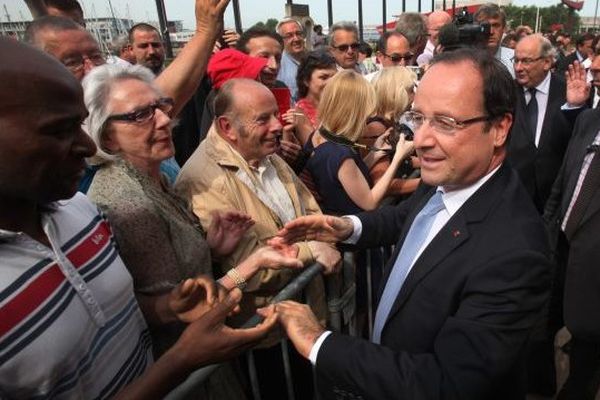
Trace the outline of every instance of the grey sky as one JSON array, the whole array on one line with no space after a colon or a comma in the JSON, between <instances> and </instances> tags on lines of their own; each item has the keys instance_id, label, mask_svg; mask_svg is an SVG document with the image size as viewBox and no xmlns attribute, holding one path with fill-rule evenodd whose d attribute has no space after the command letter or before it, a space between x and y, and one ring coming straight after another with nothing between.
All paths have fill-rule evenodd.
<instances>
[{"instance_id":1,"label":"grey sky","mask_svg":"<svg viewBox=\"0 0 600 400\"><path fill-rule=\"evenodd\" d=\"M259 21L263 21L270 17L279 19L284 13L285 0L240 0L240 12L245 29ZM115 14L119 17L130 17L136 21L157 20L154 0L111 0ZM193 0L164 0L169 20L183 20L185 28L194 28ZM334 20L358 20L357 0L332 0ZM382 16L382 2L375 0L363 0L363 19L365 24L380 24ZM327 0L304 0L296 2L309 5L311 14L317 24L327 25ZM83 5L86 12L86 17L100 17L109 16L108 0L79 0ZM31 16L22 0L0 0L0 5L5 5L12 20L19 20L21 13L27 20ZM513 5L529 5L548 6L559 3L559 0L514 0ZM401 8L401 0L387 0L387 11L388 21L392 20L391 16L400 12ZM580 13L581 16L593 16L596 2L592 0L586 0L584 8ZM226 27L234 27L233 13L230 4L225 16ZM417 0L407 0L407 11L417 11ZM432 0L422 0L423 10L429 10ZM0 11L0 21L6 21L4 7ZM447 5L451 6L451 0L447 0Z\"/></svg>"}]
</instances>

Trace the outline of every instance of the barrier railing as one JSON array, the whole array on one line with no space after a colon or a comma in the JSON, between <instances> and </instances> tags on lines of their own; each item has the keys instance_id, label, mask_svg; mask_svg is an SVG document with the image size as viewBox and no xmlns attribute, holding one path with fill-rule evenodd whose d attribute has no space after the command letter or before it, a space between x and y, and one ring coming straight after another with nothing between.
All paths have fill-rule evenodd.
<instances>
[{"instance_id":1,"label":"barrier railing","mask_svg":"<svg viewBox=\"0 0 600 400\"><path fill-rule=\"evenodd\" d=\"M329 329L357 336L361 334L361 328L360 323L357 319L356 298L356 261L353 252L344 252L343 257L343 263L340 274L326 276L326 287L328 300L329 322ZM365 322L368 327L368 339L372 337L372 324L374 316L373 303L374 292L373 288L372 275L373 268L378 267L382 268L391 253L391 248L382 248L381 265L377 266L372 265L371 250L365 250L365 265L358 268L365 268L366 290L366 310L359 310L367 316ZM309 282L323 271L323 266L317 262L308 267L275 296L270 303L275 303L293 298L304 289ZM215 370L220 367L220 364L213 364L202 368L189 375L188 379L171 392L165 399L172 400L185 399L202 385ZM260 400L261 398L256 370L253 359L252 349L248 354L248 375L254 400ZM287 348L290 344L285 338L281 344L284 362L285 377L288 390L288 400L294 400L292 385L293 378L290 370ZM244 324L241 328L249 328L257 325L262 321L262 317L255 315Z\"/></svg>"},{"instance_id":2,"label":"barrier railing","mask_svg":"<svg viewBox=\"0 0 600 400\"><path fill-rule=\"evenodd\" d=\"M323 271L323 266L317 262L308 267L275 296L270 303L275 303L293 298L297 294L317 275ZM202 368L192 373L185 381L172 391L169 394L165 399L172 400L185 399L205 381L221 364L214 364ZM249 328L257 325L262 321L262 317L256 314L246 322L242 327Z\"/></svg>"}]
</instances>

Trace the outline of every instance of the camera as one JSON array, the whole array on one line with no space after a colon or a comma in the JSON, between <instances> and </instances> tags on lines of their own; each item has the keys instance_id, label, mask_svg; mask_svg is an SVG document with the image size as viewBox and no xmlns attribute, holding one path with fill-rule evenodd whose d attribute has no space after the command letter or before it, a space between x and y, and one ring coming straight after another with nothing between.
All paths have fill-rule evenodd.
<instances>
[{"instance_id":1,"label":"camera","mask_svg":"<svg viewBox=\"0 0 600 400\"><path fill-rule=\"evenodd\" d=\"M458 26L459 36L459 42L466 46L477 47L485 48L491 33L491 25L487 22L483 22L479 24L471 23Z\"/></svg>"},{"instance_id":2,"label":"camera","mask_svg":"<svg viewBox=\"0 0 600 400\"><path fill-rule=\"evenodd\" d=\"M439 42L445 51L449 51L461 48L468 47L485 48L491 34L491 27L488 22L476 23L473 22L473 17L464 7L461 12L455 16L453 22L446 25L441 28L439 34Z\"/></svg>"},{"instance_id":3,"label":"camera","mask_svg":"<svg viewBox=\"0 0 600 400\"><path fill-rule=\"evenodd\" d=\"M392 150L395 150L401 134L405 134L405 140L410 141L414 140L414 134L411 128L405 124L398 121L395 122L389 135L385 138L385 142L391 146Z\"/></svg>"}]
</instances>

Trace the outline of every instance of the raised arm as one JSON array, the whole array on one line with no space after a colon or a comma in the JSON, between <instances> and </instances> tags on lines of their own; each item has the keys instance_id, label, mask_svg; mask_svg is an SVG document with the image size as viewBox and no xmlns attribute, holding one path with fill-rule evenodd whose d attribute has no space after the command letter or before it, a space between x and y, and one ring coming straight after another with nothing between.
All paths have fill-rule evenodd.
<instances>
[{"instance_id":1,"label":"raised arm","mask_svg":"<svg viewBox=\"0 0 600 400\"><path fill-rule=\"evenodd\" d=\"M169 66L156 78L155 82L165 95L173 98L175 102L173 115L177 115L186 103L193 95L201 81L205 71L216 40L221 31L223 24L223 14L230 0L195 0L196 33Z\"/></svg>"},{"instance_id":2,"label":"raised arm","mask_svg":"<svg viewBox=\"0 0 600 400\"><path fill-rule=\"evenodd\" d=\"M47 9L44 0L24 0L33 18L38 18L42 16L47 15Z\"/></svg>"}]
</instances>

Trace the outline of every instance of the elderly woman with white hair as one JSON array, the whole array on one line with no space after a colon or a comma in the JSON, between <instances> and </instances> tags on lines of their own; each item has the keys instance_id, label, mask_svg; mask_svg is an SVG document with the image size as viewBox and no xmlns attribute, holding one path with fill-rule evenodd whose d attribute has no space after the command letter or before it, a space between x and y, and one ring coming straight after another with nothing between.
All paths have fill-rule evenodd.
<instances>
[{"instance_id":1,"label":"elderly woman with white hair","mask_svg":"<svg viewBox=\"0 0 600 400\"><path fill-rule=\"evenodd\" d=\"M153 82L153 74L142 66L123 67L104 65L93 70L83 81L85 102L89 112L86 123L88 132L98 147L98 151L93 162L99 165L87 195L106 213L112 225L121 256L133 276L136 294L142 310L150 326L155 354L160 354L173 344L181 332L185 323L197 317L193 312L178 312L175 297L182 291L188 290L187 286L182 288L180 282L190 285L197 281L188 279L203 274L212 275L211 252L215 259L232 251L252 222L248 216L235 211L222 212L214 215L213 222L206 232L182 199L173 192L164 176L160 172L160 162L175 154L171 135L173 123L171 114L173 99L163 97ZM239 285L262 268L300 267L301 263L293 257L294 248L278 249L263 246L218 281L227 290Z\"/></svg>"}]
</instances>

